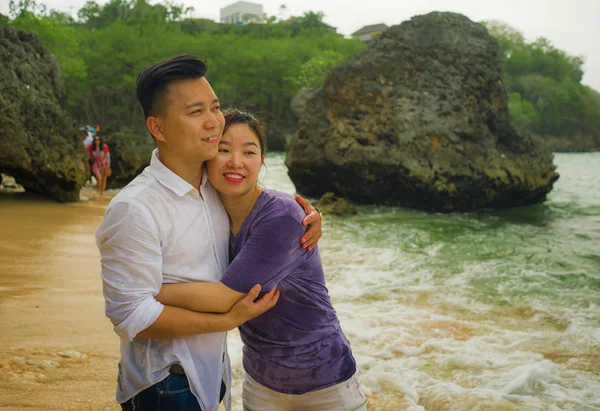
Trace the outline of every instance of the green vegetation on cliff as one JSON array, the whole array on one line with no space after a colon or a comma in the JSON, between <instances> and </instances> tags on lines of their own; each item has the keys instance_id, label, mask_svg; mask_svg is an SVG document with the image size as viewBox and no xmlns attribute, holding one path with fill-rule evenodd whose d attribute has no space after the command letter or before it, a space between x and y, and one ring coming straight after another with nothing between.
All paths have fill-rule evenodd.
<instances>
[{"instance_id":1,"label":"green vegetation on cliff","mask_svg":"<svg viewBox=\"0 0 600 411\"><path fill-rule=\"evenodd\" d=\"M556 48L544 37L528 44L520 32L500 22L485 22L487 29L498 41L503 57L503 72L509 95L509 107L514 125L520 129L543 135L549 135L576 139L580 136L595 137L596 145L600 148L600 93L581 84L584 61L582 57L569 55L563 51Z\"/></svg>"},{"instance_id":2,"label":"green vegetation on cliff","mask_svg":"<svg viewBox=\"0 0 600 411\"><path fill-rule=\"evenodd\" d=\"M181 54L192 54L205 60L209 68L208 77L225 106L235 106L265 113L268 120L275 120L279 129L294 128L295 120L289 107L292 98L301 87L314 85L322 81L331 64L342 61L364 49L364 45L357 40L345 39L324 23L322 14L310 12L303 16L281 21L271 18L264 24L226 25L203 19L182 19L187 10L171 3L151 5L145 0L112 0L102 6L90 0L79 12L77 22L65 14L54 12L41 12L35 2L28 0L26 4L12 5L12 20L9 24L38 34L48 49L57 56L66 88L65 106L74 118L86 123L100 123L103 130L116 131L123 126L136 130L144 129L144 122L135 98L135 84L138 73L150 63ZM270 142L273 148L283 148L283 143L279 146Z\"/></svg>"},{"instance_id":3,"label":"green vegetation on cliff","mask_svg":"<svg viewBox=\"0 0 600 411\"><path fill-rule=\"evenodd\" d=\"M344 38L323 22L323 14L311 12L285 20L270 17L265 24L226 25L205 19L188 18L191 10L172 2L151 5L145 0L111 0L102 5L90 0L77 13L76 20L64 13L47 10L34 0L11 0L10 17L0 15L0 26L7 25L37 33L47 48L57 56L66 92L62 102L73 117L82 123L100 123L104 131L117 131L123 126L135 131L144 130L144 123L135 99L134 89L137 75L147 64L179 54L193 54L208 61L210 81L225 105L240 107L264 113L278 135L295 127L295 119L290 107L291 98L303 87L314 87L321 83L329 69L364 50L365 46L357 40ZM504 57L503 71L509 94L509 105L514 125L524 131L570 139L591 136L600 148L600 93L581 84L583 60L557 49L547 40L541 38L529 44L518 31L498 22L486 22L486 26L492 35L497 38ZM283 142L270 138L271 148L283 149Z\"/></svg>"}]
</instances>

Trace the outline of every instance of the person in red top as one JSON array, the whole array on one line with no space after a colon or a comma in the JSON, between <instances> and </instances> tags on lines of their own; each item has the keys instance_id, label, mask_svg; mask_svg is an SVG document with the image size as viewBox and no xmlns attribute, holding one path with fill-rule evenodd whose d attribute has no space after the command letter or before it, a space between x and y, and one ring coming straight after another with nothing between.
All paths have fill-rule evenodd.
<instances>
[{"instance_id":1,"label":"person in red top","mask_svg":"<svg viewBox=\"0 0 600 411\"><path fill-rule=\"evenodd\" d=\"M102 197L106 187L107 180L106 169L110 167L110 153L108 145L104 143L99 135L95 135L93 143L88 148L88 152L92 163L91 167L92 173L95 177L97 181L97 188L99 197Z\"/></svg>"}]
</instances>

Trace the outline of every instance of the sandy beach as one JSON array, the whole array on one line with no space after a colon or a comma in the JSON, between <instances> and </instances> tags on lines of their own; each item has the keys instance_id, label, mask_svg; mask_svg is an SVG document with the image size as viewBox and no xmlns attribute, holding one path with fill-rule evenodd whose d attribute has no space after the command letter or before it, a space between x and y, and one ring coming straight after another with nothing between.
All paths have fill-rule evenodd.
<instances>
[{"instance_id":1,"label":"sandy beach","mask_svg":"<svg viewBox=\"0 0 600 411\"><path fill-rule=\"evenodd\" d=\"M0 222L2 229L0 241L0 326L2 330L0 341L0 411L26 410L71 411L79 410L104 411L121 410L114 398L115 393L117 365L119 358L119 339L113 332L111 322L105 317L100 274L100 258L93 235L101 222L111 196L95 199L95 189L87 188L82 191L82 197L90 200L72 204L61 204L32 195L0 195ZM239 381L234 381L236 388L234 395L239 391ZM234 405L239 407L240 399L234 397Z\"/></svg>"},{"instance_id":2,"label":"sandy beach","mask_svg":"<svg viewBox=\"0 0 600 411\"><path fill-rule=\"evenodd\" d=\"M2 410L42 409L47 410L119 410L114 398L118 350L118 340L104 314L101 289L99 256L93 234L100 223L109 198L85 203L61 204L31 196L14 198L6 195L0 202L0 222L2 229L0 241L0 325L2 331L0 341L0 402Z\"/></svg>"}]
</instances>

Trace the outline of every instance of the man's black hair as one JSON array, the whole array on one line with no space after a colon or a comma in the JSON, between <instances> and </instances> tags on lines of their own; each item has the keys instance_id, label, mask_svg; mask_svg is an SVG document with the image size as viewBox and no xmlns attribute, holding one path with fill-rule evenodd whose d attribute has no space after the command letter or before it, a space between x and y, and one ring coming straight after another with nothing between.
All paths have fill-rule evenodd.
<instances>
[{"instance_id":1,"label":"man's black hair","mask_svg":"<svg viewBox=\"0 0 600 411\"><path fill-rule=\"evenodd\" d=\"M136 93L138 101L142 107L145 118L156 115L164 110L166 106L165 98L167 86L174 81L203 78L207 70L206 64L196 57L189 55L182 55L167 60L152 64L145 69L137 78L137 88Z\"/></svg>"}]
</instances>

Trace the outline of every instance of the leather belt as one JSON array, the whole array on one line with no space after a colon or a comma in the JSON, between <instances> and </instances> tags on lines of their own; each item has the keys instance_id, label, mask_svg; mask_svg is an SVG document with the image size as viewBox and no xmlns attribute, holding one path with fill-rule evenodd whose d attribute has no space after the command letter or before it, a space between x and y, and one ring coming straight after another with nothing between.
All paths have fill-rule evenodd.
<instances>
[{"instance_id":1,"label":"leather belt","mask_svg":"<svg viewBox=\"0 0 600 411\"><path fill-rule=\"evenodd\" d=\"M172 374L185 375L185 372L183 368L180 364L174 364L170 367L169 372Z\"/></svg>"}]
</instances>

